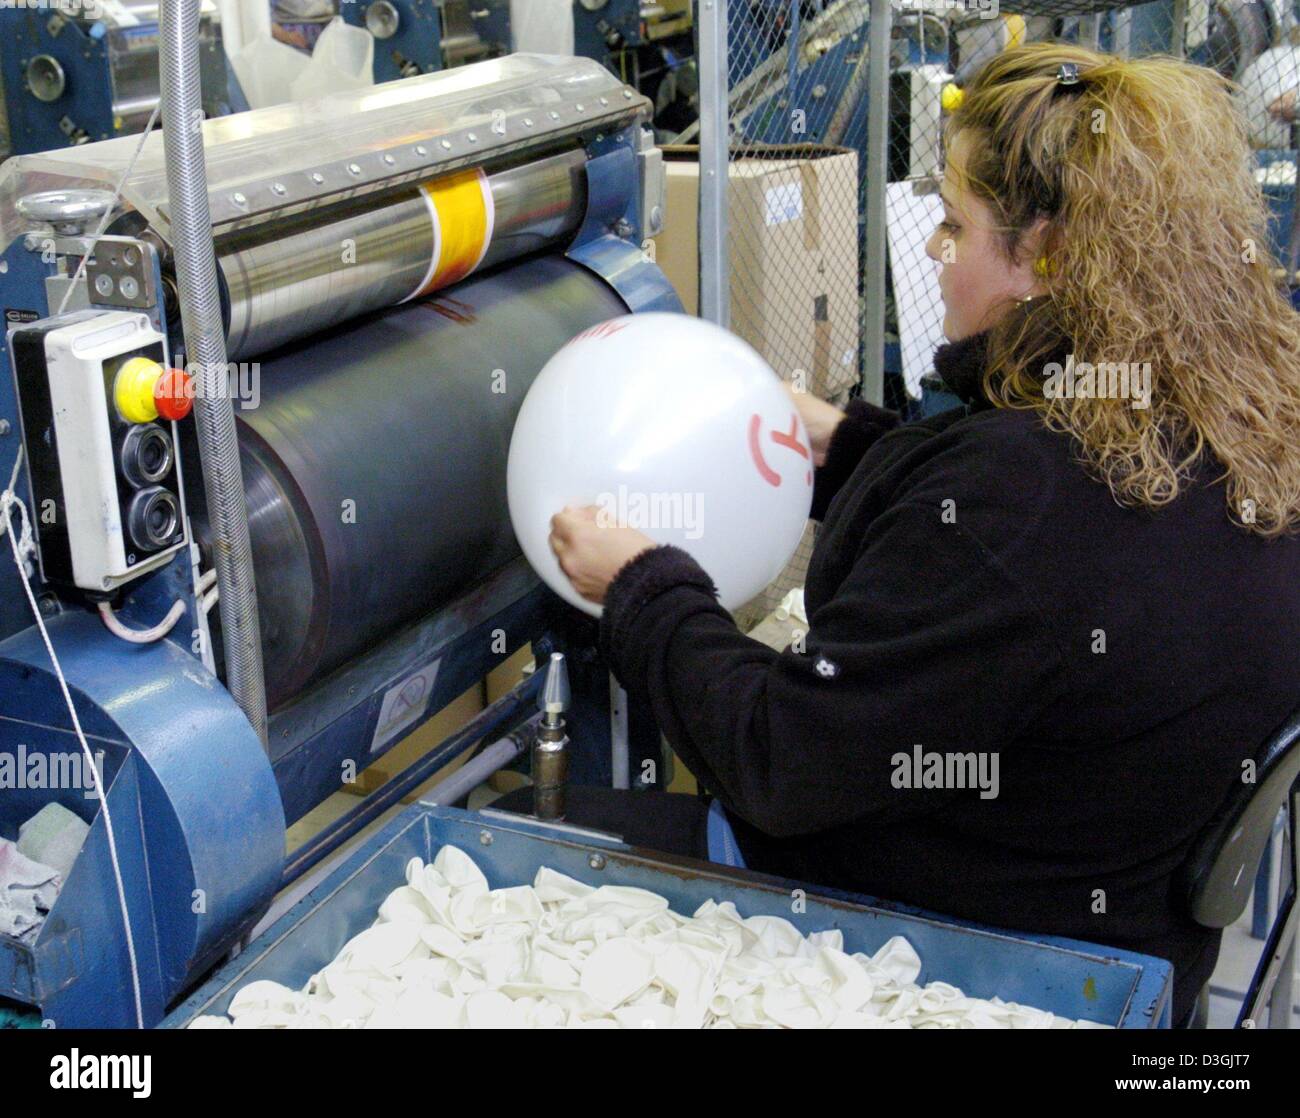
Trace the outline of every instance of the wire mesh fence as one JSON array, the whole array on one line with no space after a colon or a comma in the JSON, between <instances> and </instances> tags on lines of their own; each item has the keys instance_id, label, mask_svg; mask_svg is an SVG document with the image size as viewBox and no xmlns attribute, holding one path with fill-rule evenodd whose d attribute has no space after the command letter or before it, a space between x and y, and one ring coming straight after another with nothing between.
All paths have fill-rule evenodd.
<instances>
[{"instance_id":1,"label":"wire mesh fence","mask_svg":"<svg viewBox=\"0 0 1300 1118\"><path fill-rule=\"evenodd\" d=\"M890 0L888 142L884 181L867 177L869 0L728 0L726 89L730 163L728 255L732 329L752 343L780 375L840 404L859 390L871 355L863 349L868 314L862 264L869 239L885 237L888 261L885 293L885 403L915 415L954 405L932 374L934 350L944 337L936 267L924 247L941 216L936 181L941 174L944 87L964 85L996 53L1028 41L1065 41L1129 57L1173 53L1233 80L1254 151L1257 179L1272 209L1273 253L1294 281L1300 247L1294 204L1300 85L1300 0L1161 0L1136 6L1083 0ZM757 623L804 581L817 527L811 524L787 569L764 593L735 613L743 628ZM884 229L868 228L865 217L871 192L883 193ZM693 143L699 130L693 125L679 139Z\"/></svg>"}]
</instances>

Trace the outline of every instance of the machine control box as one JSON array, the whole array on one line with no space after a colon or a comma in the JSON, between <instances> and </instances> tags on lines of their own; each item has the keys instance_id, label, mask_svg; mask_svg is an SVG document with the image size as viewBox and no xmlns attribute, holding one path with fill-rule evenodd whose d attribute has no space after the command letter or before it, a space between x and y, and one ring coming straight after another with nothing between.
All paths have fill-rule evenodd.
<instances>
[{"instance_id":1,"label":"machine control box","mask_svg":"<svg viewBox=\"0 0 1300 1118\"><path fill-rule=\"evenodd\" d=\"M9 345L31 483L31 516L44 580L103 593L162 565L188 542L175 440L175 420L187 414L193 401L183 374L166 368L164 339L143 313L89 310L72 313L11 328Z\"/></svg>"}]
</instances>

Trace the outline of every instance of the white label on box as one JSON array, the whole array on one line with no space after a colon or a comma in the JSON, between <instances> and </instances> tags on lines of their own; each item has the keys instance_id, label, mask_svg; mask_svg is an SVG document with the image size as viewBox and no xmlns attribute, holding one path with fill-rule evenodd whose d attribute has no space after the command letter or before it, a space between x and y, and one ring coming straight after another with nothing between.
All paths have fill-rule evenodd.
<instances>
[{"instance_id":1,"label":"white label on box","mask_svg":"<svg viewBox=\"0 0 1300 1118\"><path fill-rule=\"evenodd\" d=\"M422 718L428 708L433 692L440 661L436 660L431 664L411 674L385 692L370 749L372 754L398 736L408 727Z\"/></svg>"},{"instance_id":2,"label":"white label on box","mask_svg":"<svg viewBox=\"0 0 1300 1118\"><path fill-rule=\"evenodd\" d=\"M800 219L803 213L803 203L801 183L793 182L766 189L766 225L772 226Z\"/></svg>"}]
</instances>

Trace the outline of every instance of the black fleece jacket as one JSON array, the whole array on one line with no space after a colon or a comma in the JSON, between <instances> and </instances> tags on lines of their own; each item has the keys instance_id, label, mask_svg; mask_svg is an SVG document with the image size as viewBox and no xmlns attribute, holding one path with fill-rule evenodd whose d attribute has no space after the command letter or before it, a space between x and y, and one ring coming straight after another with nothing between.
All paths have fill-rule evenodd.
<instances>
[{"instance_id":1,"label":"black fleece jacket","mask_svg":"<svg viewBox=\"0 0 1300 1118\"><path fill-rule=\"evenodd\" d=\"M1262 540L1229 522L1218 466L1208 459L1179 499L1158 512L1123 508L1079 463L1070 437L1049 431L1034 412L992 408L980 394L985 338L940 347L936 370L968 405L910 425L863 401L852 401L816 477L814 512L824 518L805 584L810 631L803 645L779 653L744 635L717 601L712 579L683 550L658 546L625 565L609 588L601 624L601 646L622 685L649 701L667 741L727 809L751 868L872 895L1007 928L1067 936L1154 954L1175 963L1177 1020L1213 970L1220 935L1197 927L1181 913L1170 886L1191 842L1240 776L1242 762L1300 699L1300 540ZM916 745L926 753L973 753L998 756L997 796L972 788L898 787Z\"/></svg>"}]
</instances>

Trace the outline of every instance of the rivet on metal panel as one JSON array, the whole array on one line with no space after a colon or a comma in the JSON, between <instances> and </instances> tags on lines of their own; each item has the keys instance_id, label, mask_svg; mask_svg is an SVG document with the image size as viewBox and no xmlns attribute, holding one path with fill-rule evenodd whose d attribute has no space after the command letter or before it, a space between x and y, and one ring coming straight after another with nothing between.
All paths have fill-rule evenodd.
<instances>
[{"instance_id":1,"label":"rivet on metal panel","mask_svg":"<svg viewBox=\"0 0 1300 1118\"><path fill-rule=\"evenodd\" d=\"M599 98L599 103L603 106L608 106L609 102L608 103L608 98L604 97Z\"/></svg>"},{"instance_id":2,"label":"rivet on metal panel","mask_svg":"<svg viewBox=\"0 0 1300 1118\"><path fill-rule=\"evenodd\" d=\"M396 162L395 158L390 154L385 154L383 157L383 162L388 166L393 166Z\"/></svg>"},{"instance_id":3,"label":"rivet on metal panel","mask_svg":"<svg viewBox=\"0 0 1300 1118\"><path fill-rule=\"evenodd\" d=\"M494 840L491 832L487 830L481 830L479 837L480 844L486 846L490 846Z\"/></svg>"},{"instance_id":4,"label":"rivet on metal panel","mask_svg":"<svg viewBox=\"0 0 1300 1118\"><path fill-rule=\"evenodd\" d=\"M441 141L441 147L447 150L450 150L452 146L451 142L445 139Z\"/></svg>"},{"instance_id":5,"label":"rivet on metal panel","mask_svg":"<svg viewBox=\"0 0 1300 1118\"><path fill-rule=\"evenodd\" d=\"M415 149L414 149L417 156L424 157L428 155L427 148L423 145L416 145Z\"/></svg>"},{"instance_id":6,"label":"rivet on metal panel","mask_svg":"<svg viewBox=\"0 0 1300 1118\"><path fill-rule=\"evenodd\" d=\"M312 182L317 185L321 185L325 182L324 177L320 172L314 172L311 176Z\"/></svg>"},{"instance_id":7,"label":"rivet on metal panel","mask_svg":"<svg viewBox=\"0 0 1300 1118\"><path fill-rule=\"evenodd\" d=\"M477 135L472 132L467 133L467 138L469 142L473 143L477 142Z\"/></svg>"},{"instance_id":8,"label":"rivet on metal panel","mask_svg":"<svg viewBox=\"0 0 1300 1118\"><path fill-rule=\"evenodd\" d=\"M604 856L598 853L592 853L588 859L588 864L591 869L599 871L604 869L606 864L606 860Z\"/></svg>"},{"instance_id":9,"label":"rivet on metal panel","mask_svg":"<svg viewBox=\"0 0 1300 1118\"><path fill-rule=\"evenodd\" d=\"M623 89L623 95L624 99L631 100L633 95L631 89Z\"/></svg>"},{"instance_id":10,"label":"rivet on metal panel","mask_svg":"<svg viewBox=\"0 0 1300 1118\"><path fill-rule=\"evenodd\" d=\"M584 106L580 103L575 103L575 110L580 113L584 111Z\"/></svg>"},{"instance_id":11,"label":"rivet on metal panel","mask_svg":"<svg viewBox=\"0 0 1300 1118\"><path fill-rule=\"evenodd\" d=\"M534 123L533 119L529 117L525 117L523 121L524 125L529 128L534 127Z\"/></svg>"},{"instance_id":12,"label":"rivet on metal panel","mask_svg":"<svg viewBox=\"0 0 1300 1118\"><path fill-rule=\"evenodd\" d=\"M277 183L272 184L272 190L277 196L284 197L287 193L287 189L283 183Z\"/></svg>"},{"instance_id":13,"label":"rivet on metal panel","mask_svg":"<svg viewBox=\"0 0 1300 1118\"><path fill-rule=\"evenodd\" d=\"M11 425L8 419L0 419L0 437L7 436L11 430Z\"/></svg>"},{"instance_id":14,"label":"rivet on metal panel","mask_svg":"<svg viewBox=\"0 0 1300 1118\"><path fill-rule=\"evenodd\" d=\"M362 172L362 168L356 163L352 163L348 165L348 172L355 176L359 176Z\"/></svg>"},{"instance_id":15,"label":"rivet on metal panel","mask_svg":"<svg viewBox=\"0 0 1300 1118\"><path fill-rule=\"evenodd\" d=\"M247 200L244 194L240 192L235 192L231 197L231 201L238 207L243 208L247 206Z\"/></svg>"}]
</instances>

